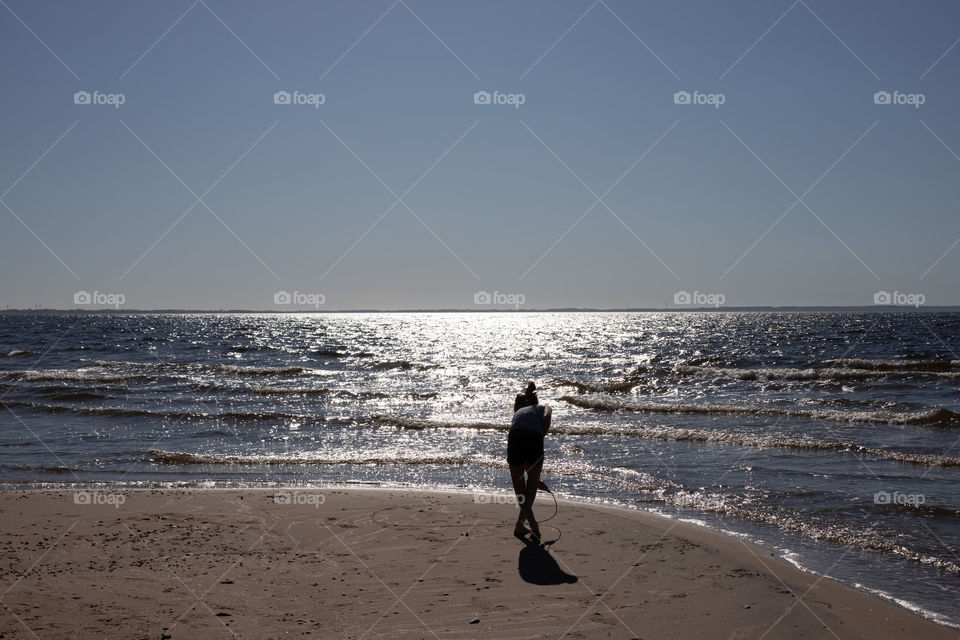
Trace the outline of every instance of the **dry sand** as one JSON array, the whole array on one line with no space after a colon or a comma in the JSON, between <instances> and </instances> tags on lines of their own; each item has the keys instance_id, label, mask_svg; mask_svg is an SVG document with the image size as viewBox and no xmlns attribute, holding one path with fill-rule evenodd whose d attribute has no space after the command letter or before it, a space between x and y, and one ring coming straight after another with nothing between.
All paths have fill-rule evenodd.
<instances>
[{"instance_id":1,"label":"dry sand","mask_svg":"<svg viewBox=\"0 0 960 640\"><path fill-rule=\"evenodd\" d=\"M282 490L279 503L273 490L174 490L81 494L79 504L71 491L0 493L0 541L3 551L0 638L276 638L280 637L405 638L870 638L959 638L958 630L937 625L876 597L792 568L761 548L695 526L637 512L561 502L558 517L550 522L563 530L560 540L544 549L512 537L515 505L477 502L472 495L388 490ZM549 498L537 504L542 518L554 511ZM544 539L556 538L556 531L544 526Z\"/></svg>"}]
</instances>

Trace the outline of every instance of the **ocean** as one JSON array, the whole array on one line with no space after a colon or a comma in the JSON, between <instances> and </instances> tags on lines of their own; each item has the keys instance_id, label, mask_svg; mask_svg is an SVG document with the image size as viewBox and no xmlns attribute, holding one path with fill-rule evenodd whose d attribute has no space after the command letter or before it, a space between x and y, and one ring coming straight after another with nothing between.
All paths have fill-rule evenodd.
<instances>
[{"instance_id":1,"label":"ocean","mask_svg":"<svg viewBox=\"0 0 960 640\"><path fill-rule=\"evenodd\" d=\"M546 439L544 479L559 497L648 510L720 530L771 548L790 563L885 597L943 623L960 627L960 313L601 313L517 313L204 314L11 313L0 315L0 487L6 490L49 488L230 487L362 485L508 492L505 445L514 396L530 378L537 382L540 400L554 408L553 426ZM547 524L563 530L562 504L559 516ZM549 515L552 503L537 503Z\"/></svg>"}]
</instances>

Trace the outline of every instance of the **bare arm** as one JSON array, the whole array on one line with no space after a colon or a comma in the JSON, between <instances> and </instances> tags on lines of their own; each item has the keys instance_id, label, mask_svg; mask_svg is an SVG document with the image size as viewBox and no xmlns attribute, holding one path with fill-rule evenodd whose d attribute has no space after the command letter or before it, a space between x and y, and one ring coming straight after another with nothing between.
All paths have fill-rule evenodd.
<instances>
[{"instance_id":1,"label":"bare arm","mask_svg":"<svg viewBox=\"0 0 960 640\"><path fill-rule=\"evenodd\" d=\"M545 436L550 427L552 414L552 410L549 405L545 405L541 422Z\"/></svg>"}]
</instances>

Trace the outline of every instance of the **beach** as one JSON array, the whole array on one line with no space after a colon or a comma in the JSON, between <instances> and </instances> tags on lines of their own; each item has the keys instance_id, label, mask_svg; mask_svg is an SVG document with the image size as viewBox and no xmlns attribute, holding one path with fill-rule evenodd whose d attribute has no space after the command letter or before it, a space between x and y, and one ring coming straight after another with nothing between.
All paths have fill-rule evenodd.
<instances>
[{"instance_id":1,"label":"beach","mask_svg":"<svg viewBox=\"0 0 960 640\"><path fill-rule=\"evenodd\" d=\"M871 595L790 566L761 547L692 524L632 510L560 501L555 518L552 499L541 492L536 509L543 526L544 547L523 542L511 535L517 509L506 494L369 489L313 488L305 489L11 491L0 494L0 537L5 561L0 629L3 638L123 637L128 638L268 638L287 637L396 638L469 637L528 638L958 638L959 633Z\"/></svg>"}]
</instances>

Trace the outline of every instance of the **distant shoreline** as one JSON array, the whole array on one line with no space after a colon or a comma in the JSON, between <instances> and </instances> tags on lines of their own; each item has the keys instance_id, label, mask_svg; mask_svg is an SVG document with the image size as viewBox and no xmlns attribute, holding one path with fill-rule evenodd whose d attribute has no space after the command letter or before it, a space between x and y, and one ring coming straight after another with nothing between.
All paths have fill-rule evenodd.
<instances>
[{"instance_id":1,"label":"distant shoreline","mask_svg":"<svg viewBox=\"0 0 960 640\"><path fill-rule=\"evenodd\" d=\"M188 313L193 314L275 314L279 315L300 314L417 313L472 313L481 314L504 313L721 313L929 313L960 312L960 305L950 306L924 306L920 307L883 305L865 305L861 306L750 306L635 308L553 308L531 309L492 308L476 309L458 308L418 309L306 309L288 310L266 309L115 309L111 308L85 309L57 309L49 308L27 309L0 309L0 314L20 315L33 314L68 315L85 314L115 314L119 315Z\"/></svg>"}]
</instances>

